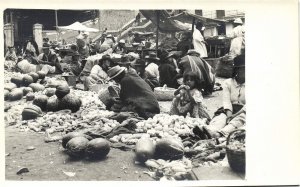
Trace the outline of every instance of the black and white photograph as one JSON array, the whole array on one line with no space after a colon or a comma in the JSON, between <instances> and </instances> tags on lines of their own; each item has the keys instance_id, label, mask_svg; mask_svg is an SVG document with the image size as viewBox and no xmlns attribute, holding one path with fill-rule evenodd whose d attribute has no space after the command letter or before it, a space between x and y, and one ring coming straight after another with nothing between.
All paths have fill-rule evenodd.
<instances>
[{"instance_id":1,"label":"black and white photograph","mask_svg":"<svg viewBox=\"0 0 300 187\"><path fill-rule=\"evenodd\" d=\"M6 180L128 180L136 181L147 180L216 180L220 179L241 180L245 179L245 134L246 107L245 92L245 30L246 14L241 10L180 10L176 9L164 10L96 10L44 9L7 9L3 12L5 60L4 64L5 134L6 157L5 176Z\"/></svg>"},{"instance_id":2,"label":"black and white photograph","mask_svg":"<svg viewBox=\"0 0 300 187\"><path fill-rule=\"evenodd\" d=\"M245 3L227 1L223 3L185 2L166 1L141 4L113 2L108 3L84 2L59 4L54 0L52 4L9 4L2 9L2 67L3 100L1 142L3 180L12 187L15 181L20 185L30 181L41 186L54 186L56 180L65 186L69 182L79 186L81 181L92 183L127 185L132 181L140 186L148 184L167 186L173 184L207 186L282 184L295 185L300 155L299 148L299 59L298 33L293 0L286 3Z\"/></svg>"}]
</instances>

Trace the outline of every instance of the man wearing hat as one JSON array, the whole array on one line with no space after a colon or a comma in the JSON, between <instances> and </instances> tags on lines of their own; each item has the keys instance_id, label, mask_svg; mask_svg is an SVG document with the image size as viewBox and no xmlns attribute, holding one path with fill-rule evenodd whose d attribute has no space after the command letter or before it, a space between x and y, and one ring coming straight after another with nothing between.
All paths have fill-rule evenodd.
<instances>
[{"instance_id":1,"label":"man wearing hat","mask_svg":"<svg viewBox=\"0 0 300 187\"><path fill-rule=\"evenodd\" d=\"M145 67L145 79L150 79L151 81L151 82L155 83L152 87L154 90L154 87L158 87L159 85L159 74L158 65L160 60L156 55L154 52L150 52L145 58L146 62Z\"/></svg>"},{"instance_id":2,"label":"man wearing hat","mask_svg":"<svg viewBox=\"0 0 300 187\"><path fill-rule=\"evenodd\" d=\"M57 56L54 51L50 50L50 45L48 43L44 43L42 49L43 52L38 56L38 59L39 65L42 71L44 71L46 74L51 73L55 73L56 70L61 68L57 58Z\"/></svg>"},{"instance_id":3,"label":"man wearing hat","mask_svg":"<svg viewBox=\"0 0 300 187\"><path fill-rule=\"evenodd\" d=\"M5 60L9 61L13 61L16 62L18 58L17 57L13 46L10 46L9 45L8 50L5 56Z\"/></svg>"},{"instance_id":4,"label":"man wearing hat","mask_svg":"<svg viewBox=\"0 0 300 187\"><path fill-rule=\"evenodd\" d=\"M122 39L114 46L113 45L113 49L112 53L123 54L127 53L126 52L125 41L126 40Z\"/></svg>"},{"instance_id":5,"label":"man wearing hat","mask_svg":"<svg viewBox=\"0 0 300 187\"><path fill-rule=\"evenodd\" d=\"M119 63L118 64L119 66L124 67L129 71L131 71L135 73L137 73L135 69L133 68L132 67L133 62L130 61L130 56L126 54L125 56L124 54L121 58Z\"/></svg>"},{"instance_id":6,"label":"man wearing hat","mask_svg":"<svg viewBox=\"0 0 300 187\"><path fill-rule=\"evenodd\" d=\"M242 18L236 18L233 23L234 27L232 31L232 32L227 36L232 38L229 53L229 55L231 58L232 59L238 55L242 54L243 50L244 48L245 50L245 39L244 37L245 31L243 23L244 22L240 19Z\"/></svg>"},{"instance_id":7,"label":"man wearing hat","mask_svg":"<svg viewBox=\"0 0 300 187\"><path fill-rule=\"evenodd\" d=\"M232 78L225 80L223 86L223 107L218 109L215 113L215 115L207 127L199 127L199 133L204 133L205 137L210 138L227 137L229 133L237 129L244 128L246 123L246 111L245 88L245 55L240 55L234 58L234 67L233 71Z\"/></svg>"},{"instance_id":8,"label":"man wearing hat","mask_svg":"<svg viewBox=\"0 0 300 187\"><path fill-rule=\"evenodd\" d=\"M110 34L108 34L105 39L103 43L101 44L99 52L101 53L106 51L114 46L115 42L114 37Z\"/></svg>"},{"instance_id":9,"label":"man wearing hat","mask_svg":"<svg viewBox=\"0 0 300 187\"><path fill-rule=\"evenodd\" d=\"M125 67L121 67L118 65L108 70L108 75L111 79L115 80L115 82L120 84L120 101L114 100L114 102L118 104L119 111L125 111L138 113L142 117L146 119L152 117L156 114L160 113L160 110L158 102L153 92L148 84L140 77L135 73L127 71Z\"/></svg>"},{"instance_id":10,"label":"man wearing hat","mask_svg":"<svg viewBox=\"0 0 300 187\"><path fill-rule=\"evenodd\" d=\"M179 70L180 68L180 73L181 77L184 73L186 73L190 71L194 72L199 76L200 82L200 86L202 90L204 95L209 95L212 93L215 81L215 74L213 69L205 60L201 58L199 53L195 50L192 49L188 51L187 55L182 58L181 59L178 64Z\"/></svg>"}]
</instances>

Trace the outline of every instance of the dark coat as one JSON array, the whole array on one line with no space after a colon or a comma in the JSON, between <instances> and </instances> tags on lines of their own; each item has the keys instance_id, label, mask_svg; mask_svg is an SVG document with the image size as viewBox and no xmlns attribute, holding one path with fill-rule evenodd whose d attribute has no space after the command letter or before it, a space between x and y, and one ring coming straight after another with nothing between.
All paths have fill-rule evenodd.
<instances>
[{"instance_id":1,"label":"dark coat","mask_svg":"<svg viewBox=\"0 0 300 187\"><path fill-rule=\"evenodd\" d=\"M130 71L126 73L124 78L121 80L120 84L121 88L120 93L120 98L124 105L125 104L134 106L136 111L138 112L141 117L145 117L147 112L148 113L152 113L156 114L160 113L160 110L158 102L153 92L148 84L140 77L137 74Z\"/></svg>"},{"instance_id":2,"label":"dark coat","mask_svg":"<svg viewBox=\"0 0 300 187\"><path fill-rule=\"evenodd\" d=\"M168 86L166 87L174 88L178 88L179 85L176 78L177 74L176 69L172 64L168 63L162 63L159 67L159 73L160 77L159 78L160 85L163 86L165 84Z\"/></svg>"}]
</instances>

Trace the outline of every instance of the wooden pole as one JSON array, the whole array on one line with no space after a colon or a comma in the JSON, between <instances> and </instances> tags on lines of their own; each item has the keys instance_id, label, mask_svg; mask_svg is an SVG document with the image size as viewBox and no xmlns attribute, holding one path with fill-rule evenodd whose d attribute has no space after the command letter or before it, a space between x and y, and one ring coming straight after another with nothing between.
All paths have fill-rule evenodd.
<instances>
[{"instance_id":1,"label":"wooden pole","mask_svg":"<svg viewBox=\"0 0 300 187\"><path fill-rule=\"evenodd\" d=\"M100 20L100 10L98 10L98 21L99 31L101 31Z\"/></svg>"},{"instance_id":2,"label":"wooden pole","mask_svg":"<svg viewBox=\"0 0 300 187\"><path fill-rule=\"evenodd\" d=\"M157 19L157 24L156 37L156 55L158 52L158 41L159 27L159 21L160 23L159 19L160 15L159 14L159 10L156 11Z\"/></svg>"},{"instance_id":3,"label":"wooden pole","mask_svg":"<svg viewBox=\"0 0 300 187\"><path fill-rule=\"evenodd\" d=\"M192 26L192 38L191 43L189 48L191 48L191 47L193 43L193 35L195 23L195 17L193 17Z\"/></svg>"},{"instance_id":4,"label":"wooden pole","mask_svg":"<svg viewBox=\"0 0 300 187\"><path fill-rule=\"evenodd\" d=\"M56 26L57 38L57 42L59 37L58 27L58 23L57 10L55 10L55 20Z\"/></svg>"}]
</instances>

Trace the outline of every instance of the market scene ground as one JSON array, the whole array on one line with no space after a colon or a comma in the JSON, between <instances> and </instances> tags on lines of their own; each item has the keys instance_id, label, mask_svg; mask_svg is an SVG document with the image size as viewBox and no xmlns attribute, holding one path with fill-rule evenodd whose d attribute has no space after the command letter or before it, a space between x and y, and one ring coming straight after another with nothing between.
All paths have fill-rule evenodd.
<instances>
[{"instance_id":1,"label":"market scene ground","mask_svg":"<svg viewBox=\"0 0 300 187\"><path fill-rule=\"evenodd\" d=\"M59 13L55 10L56 19L55 32L43 28L32 18L31 34L25 37L15 33L28 32L23 28L26 21L21 18L35 16L25 10L8 9L4 12L6 25L4 33L6 50L4 64L5 178L8 180L80 180L115 181L184 180L243 180L245 176L245 94L244 15L237 11L216 11L209 16L206 11L162 10L157 11L149 10L110 12L91 10L90 16L77 11L76 15L87 15L85 22L74 20L67 26L58 26ZM134 16L118 28L108 27L101 30L105 14L114 15ZM54 10L36 10L45 17ZM75 13L61 10L61 14L73 14L76 19ZM52 21L44 20L38 22L47 25ZM94 24L87 24L90 18Z\"/></svg>"}]
</instances>

